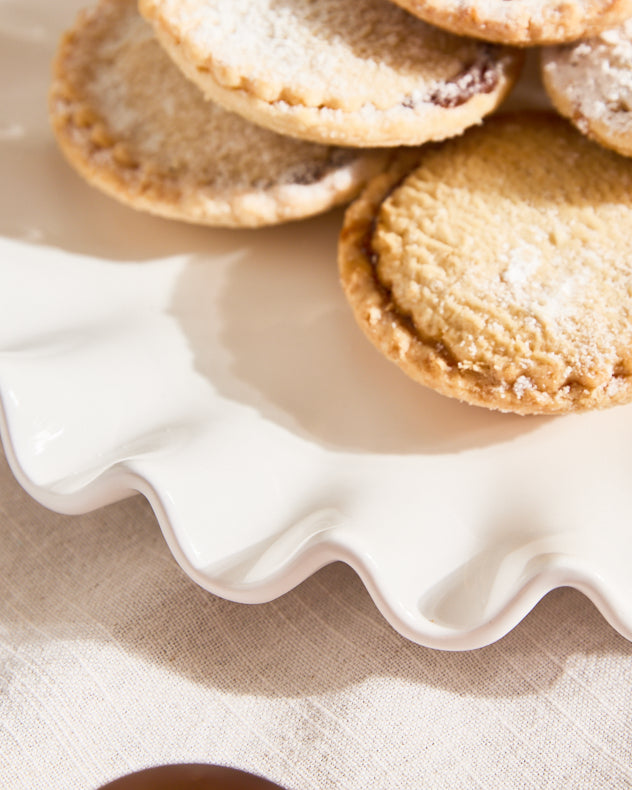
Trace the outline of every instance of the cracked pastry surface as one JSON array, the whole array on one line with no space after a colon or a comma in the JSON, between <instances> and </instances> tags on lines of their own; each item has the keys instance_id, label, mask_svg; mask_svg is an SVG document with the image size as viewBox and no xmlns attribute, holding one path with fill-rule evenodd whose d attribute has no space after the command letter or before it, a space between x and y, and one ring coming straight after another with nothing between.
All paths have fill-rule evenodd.
<instances>
[{"instance_id":1,"label":"cracked pastry surface","mask_svg":"<svg viewBox=\"0 0 632 790\"><path fill-rule=\"evenodd\" d=\"M348 210L339 244L339 264L343 287L359 325L376 347L414 379L443 393L479 406L525 414L561 413L613 405L632 400L632 245L628 230L632 222L632 162L584 138L571 125L551 112L496 116L462 137L422 149L413 161L411 152L373 180Z\"/></svg>"},{"instance_id":2,"label":"cracked pastry surface","mask_svg":"<svg viewBox=\"0 0 632 790\"><path fill-rule=\"evenodd\" d=\"M152 29L139 14L135 0L103 0L92 10L82 13L73 29L65 35L58 50L50 96L51 121L59 144L71 164L91 183L134 208L195 223L232 227L256 226L279 223L324 211L353 197L369 177L384 165L384 151L351 149L287 139L251 123L210 102L179 71L155 40Z\"/></svg>"},{"instance_id":3,"label":"cracked pastry surface","mask_svg":"<svg viewBox=\"0 0 632 790\"><path fill-rule=\"evenodd\" d=\"M522 59L520 52L448 34L424 23L386 0L283 0L139 0L140 12L153 24L157 37L184 73L214 101L280 133L317 141L356 146L384 146L413 145L458 134L495 108L516 80Z\"/></svg>"},{"instance_id":4,"label":"cracked pastry surface","mask_svg":"<svg viewBox=\"0 0 632 790\"><path fill-rule=\"evenodd\" d=\"M632 0L391 0L425 21L457 34L519 46L528 46L566 42L593 35L619 24L632 15Z\"/></svg>"},{"instance_id":5,"label":"cracked pastry surface","mask_svg":"<svg viewBox=\"0 0 632 790\"><path fill-rule=\"evenodd\" d=\"M564 46L545 48L542 52L542 77L547 92L556 108L576 125L578 129L588 136L626 156L632 156L632 19L617 27L606 31L597 36Z\"/></svg>"}]
</instances>

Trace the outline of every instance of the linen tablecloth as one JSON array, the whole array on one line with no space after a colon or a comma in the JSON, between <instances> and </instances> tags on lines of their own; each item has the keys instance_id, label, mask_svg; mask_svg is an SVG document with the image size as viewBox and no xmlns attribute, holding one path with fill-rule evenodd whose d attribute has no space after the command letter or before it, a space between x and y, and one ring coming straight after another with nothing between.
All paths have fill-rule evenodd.
<instances>
[{"instance_id":1,"label":"linen tablecloth","mask_svg":"<svg viewBox=\"0 0 632 790\"><path fill-rule=\"evenodd\" d=\"M0 465L0 787L10 790L90 790L127 772L163 763L196 762L220 763L254 771L292 790L391 788L620 788L632 786L632 645L616 633L582 594L570 589L553 590L508 636L485 648L458 654L423 648L399 636L381 616L354 572L340 562L325 568L280 599L261 605L236 604L213 596L193 583L172 559L150 506L140 495L84 516L62 516L44 509L18 487L2 455Z\"/></svg>"}]
</instances>

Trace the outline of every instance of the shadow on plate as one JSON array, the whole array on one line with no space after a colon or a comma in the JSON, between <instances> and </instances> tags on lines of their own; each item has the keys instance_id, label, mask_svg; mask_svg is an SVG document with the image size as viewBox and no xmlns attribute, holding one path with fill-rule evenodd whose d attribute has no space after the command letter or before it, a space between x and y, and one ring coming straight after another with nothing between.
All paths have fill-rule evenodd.
<instances>
[{"instance_id":1,"label":"shadow on plate","mask_svg":"<svg viewBox=\"0 0 632 790\"><path fill-rule=\"evenodd\" d=\"M551 542L550 529L537 526L541 521L537 512L529 513L529 507L523 503L523 507L498 515L481 532L482 546L467 561L426 591L418 602L419 611L427 619L435 623L457 631L466 632L488 622L511 601L528 581L546 569L551 557L541 553L541 548Z\"/></svg>"},{"instance_id":2,"label":"shadow on plate","mask_svg":"<svg viewBox=\"0 0 632 790\"><path fill-rule=\"evenodd\" d=\"M215 386L221 395L253 407L265 418L323 446L355 452L400 454L421 453L451 453L508 441L542 426L548 419L495 413L445 398L413 382L370 345L356 325L339 284L336 257L337 240L343 213L339 210L313 219L251 234L251 244L235 244L234 258L221 273L202 256L191 258L181 272L172 294L170 312L178 321L193 352L195 369Z\"/></svg>"}]
</instances>

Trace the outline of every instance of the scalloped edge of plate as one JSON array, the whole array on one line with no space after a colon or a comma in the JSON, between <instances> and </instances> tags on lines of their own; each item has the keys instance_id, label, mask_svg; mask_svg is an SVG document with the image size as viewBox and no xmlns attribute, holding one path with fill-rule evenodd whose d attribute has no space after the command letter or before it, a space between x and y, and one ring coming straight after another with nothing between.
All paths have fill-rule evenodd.
<instances>
[{"instance_id":1,"label":"scalloped edge of plate","mask_svg":"<svg viewBox=\"0 0 632 790\"><path fill-rule=\"evenodd\" d=\"M307 540L298 551L288 554L273 574L266 576L260 583L233 586L198 569L181 545L158 490L149 479L130 468L125 461L114 463L72 493L61 493L36 485L23 470L18 449L14 446L0 387L0 438L10 468L19 485L36 501L48 510L67 515L81 515L137 494L144 496L150 505L170 551L180 567L195 583L214 595L242 604L265 603L286 594L324 566L336 562L344 562L357 574L377 608L389 624L405 638L424 647L450 651L464 651L482 648L502 638L512 631L548 593L559 587L571 587L585 595L595 606L608 623L623 637L632 641L632 623L623 616L612 601L612 592L598 575L562 556L549 560L541 570L525 581L492 618L471 629L450 629L440 636L432 629L424 628L388 595L387 588L367 559L346 542L315 535L315 540Z\"/></svg>"}]
</instances>

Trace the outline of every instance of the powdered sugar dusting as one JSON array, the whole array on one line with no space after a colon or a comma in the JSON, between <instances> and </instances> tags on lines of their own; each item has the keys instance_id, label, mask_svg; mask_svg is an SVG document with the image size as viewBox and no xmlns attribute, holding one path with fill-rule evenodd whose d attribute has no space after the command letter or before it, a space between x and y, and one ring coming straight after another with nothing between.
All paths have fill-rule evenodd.
<instances>
[{"instance_id":1,"label":"powdered sugar dusting","mask_svg":"<svg viewBox=\"0 0 632 790\"><path fill-rule=\"evenodd\" d=\"M572 41L614 27L630 16L632 9L629 0L394 0L399 4L429 21L462 34L513 44L530 45Z\"/></svg>"},{"instance_id":2,"label":"powdered sugar dusting","mask_svg":"<svg viewBox=\"0 0 632 790\"><path fill-rule=\"evenodd\" d=\"M512 386L514 394L519 398L522 398L527 391L534 389L534 384L532 380L528 377L524 375L520 375L515 381Z\"/></svg>"},{"instance_id":3,"label":"powdered sugar dusting","mask_svg":"<svg viewBox=\"0 0 632 790\"><path fill-rule=\"evenodd\" d=\"M151 28L139 15L132 0L115 5L117 18L112 20L110 29L90 55L95 62L107 64L95 69L92 78L86 82L86 89L99 114L106 119L111 135L125 141L134 155L142 159L150 157L163 173L171 173L174 178L194 178L200 183L212 183L217 190L256 187L263 189L278 182L299 185L311 184L327 172L340 168L339 186L347 189L351 171L344 166L357 158L354 151L285 138L253 124L205 100L198 88L185 79L155 40ZM76 66L87 71L85 64Z\"/></svg>"},{"instance_id":4,"label":"powdered sugar dusting","mask_svg":"<svg viewBox=\"0 0 632 790\"><path fill-rule=\"evenodd\" d=\"M523 290L528 283L531 277L536 271L542 263L542 256L541 249L533 245L527 244L520 245L522 246L512 248L506 254L500 257L507 259L507 266L501 274L501 279L512 287L514 291Z\"/></svg>"},{"instance_id":5,"label":"powdered sugar dusting","mask_svg":"<svg viewBox=\"0 0 632 790\"><path fill-rule=\"evenodd\" d=\"M571 275L561 259L555 269L563 275L559 280L550 281L550 277L540 277L537 272L544 262L544 247L537 247L531 243L519 243L500 255L500 261L507 260L507 264L500 275L501 282L507 287L508 293L507 300L519 306L541 321L549 324L563 320L565 315L573 308L575 295L582 278L581 269Z\"/></svg>"},{"instance_id":6,"label":"powdered sugar dusting","mask_svg":"<svg viewBox=\"0 0 632 790\"><path fill-rule=\"evenodd\" d=\"M211 72L217 83L229 89L242 88L268 102L285 102L290 106L302 104L335 110L358 111L367 106L380 111L408 102L431 101L435 93L454 103L460 87L487 92L505 68L499 50L475 40L455 36L428 25L387 0L320 0L316 3L292 0L144 0L141 9L152 21L158 19L172 31L172 37L181 42L188 59ZM482 80L462 76L464 68L485 58L489 67Z\"/></svg>"},{"instance_id":7,"label":"powdered sugar dusting","mask_svg":"<svg viewBox=\"0 0 632 790\"><path fill-rule=\"evenodd\" d=\"M101 185L115 183L116 195L138 207L191 220L223 225L257 225L294 219L325 210L351 197L384 160L381 152L324 145L285 137L256 125L206 100L201 91L180 72L154 37L151 27L139 14L135 0L104 0L91 12L84 15L60 51L57 79L54 86L55 126L63 130L63 140L71 142L79 163L89 161L90 179Z\"/></svg>"},{"instance_id":8,"label":"powdered sugar dusting","mask_svg":"<svg viewBox=\"0 0 632 790\"><path fill-rule=\"evenodd\" d=\"M553 91L566 96L583 120L583 131L588 131L591 120L608 124L619 133L632 134L632 18L619 27L604 32L594 38L561 48L552 48L546 51L544 64L545 76Z\"/></svg>"},{"instance_id":9,"label":"powdered sugar dusting","mask_svg":"<svg viewBox=\"0 0 632 790\"><path fill-rule=\"evenodd\" d=\"M418 330L424 342L439 342L446 351L446 364L455 366L466 375L481 375L487 383L494 380L507 396L524 402L548 393L605 387L610 378L632 371L632 271L628 230L632 221L632 163L586 141L559 118L523 117L519 121L499 120L423 157L418 169L400 184L384 203L374 240L380 280L392 292L394 302ZM449 220L441 214L440 205L450 205ZM393 244L395 234L402 234L402 244Z\"/></svg>"}]
</instances>

